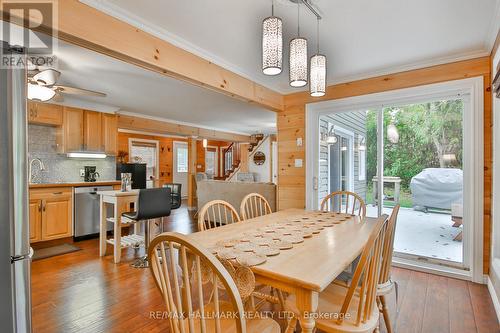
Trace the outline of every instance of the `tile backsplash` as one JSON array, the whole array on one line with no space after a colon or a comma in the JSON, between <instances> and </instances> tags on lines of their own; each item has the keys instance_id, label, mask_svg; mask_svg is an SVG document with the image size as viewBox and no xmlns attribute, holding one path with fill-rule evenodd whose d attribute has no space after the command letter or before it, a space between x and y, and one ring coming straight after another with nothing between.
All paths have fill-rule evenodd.
<instances>
[{"instance_id":1,"label":"tile backsplash","mask_svg":"<svg viewBox=\"0 0 500 333\"><path fill-rule=\"evenodd\" d=\"M108 157L104 159L91 159L69 158L64 154L58 154L56 150L56 128L54 127L30 124L28 130L28 153L29 159L38 158L45 164L46 170L41 172L37 163L34 164L35 182L49 183L72 182L79 182L84 180L80 175L79 170L84 168L84 166L96 166L96 170L101 176L97 179L101 181L114 180L116 170L115 157Z\"/></svg>"}]
</instances>

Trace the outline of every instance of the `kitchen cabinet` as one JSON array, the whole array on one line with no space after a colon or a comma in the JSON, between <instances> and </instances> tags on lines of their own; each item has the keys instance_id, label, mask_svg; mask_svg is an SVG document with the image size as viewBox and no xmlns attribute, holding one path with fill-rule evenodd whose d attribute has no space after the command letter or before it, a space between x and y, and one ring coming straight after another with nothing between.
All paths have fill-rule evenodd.
<instances>
[{"instance_id":1,"label":"kitchen cabinet","mask_svg":"<svg viewBox=\"0 0 500 333\"><path fill-rule=\"evenodd\" d=\"M29 123L43 125L57 126L61 126L63 122L63 107L60 105L51 104L28 101L27 105L28 119Z\"/></svg>"},{"instance_id":2,"label":"kitchen cabinet","mask_svg":"<svg viewBox=\"0 0 500 333\"><path fill-rule=\"evenodd\" d=\"M102 139L104 148L104 152L108 155L115 156L117 153L118 138L117 119L117 115L113 114L102 113Z\"/></svg>"},{"instance_id":3,"label":"kitchen cabinet","mask_svg":"<svg viewBox=\"0 0 500 333\"><path fill-rule=\"evenodd\" d=\"M29 232L30 238L30 242L33 243L41 240L41 220L42 204L42 200L29 200L29 224L30 228Z\"/></svg>"},{"instance_id":4,"label":"kitchen cabinet","mask_svg":"<svg viewBox=\"0 0 500 333\"><path fill-rule=\"evenodd\" d=\"M62 126L58 128L56 141L58 150L60 153L75 152L83 151L84 145L83 146L84 126L84 110L78 108L68 107L64 107L63 118L63 122Z\"/></svg>"},{"instance_id":5,"label":"kitchen cabinet","mask_svg":"<svg viewBox=\"0 0 500 333\"><path fill-rule=\"evenodd\" d=\"M30 222L30 242L34 242L50 240L68 237L71 237L73 233L72 226L72 191L71 187L65 188L56 188L30 189L30 204L29 208Z\"/></svg>"},{"instance_id":6,"label":"kitchen cabinet","mask_svg":"<svg viewBox=\"0 0 500 333\"><path fill-rule=\"evenodd\" d=\"M59 153L79 152L104 152L109 155L116 156L117 148L117 119L116 115L70 107L64 107L62 126L58 127L57 136L57 145Z\"/></svg>"},{"instance_id":7,"label":"kitchen cabinet","mask_svg":"<svg viewBox=\"0 0 500 333\"><path fill-rule=\"evenodd\" d=\"M93 152L102 152L104 149L102 137L102 118L100 112L90 111L84 110L84 145L83 150Z\"/></svg>"}]
</instances>

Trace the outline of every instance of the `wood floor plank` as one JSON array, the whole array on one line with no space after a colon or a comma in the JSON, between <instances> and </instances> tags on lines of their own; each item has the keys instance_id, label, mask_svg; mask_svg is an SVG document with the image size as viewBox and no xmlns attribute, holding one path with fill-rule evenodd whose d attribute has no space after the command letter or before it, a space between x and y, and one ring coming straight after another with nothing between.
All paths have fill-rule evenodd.
<instances>
[{"instance_id":1,"label":"wood floor plank","mask_svg":"<svg viewBox=\"0 0 500 333\"><path fill-rule=\"evenodd\" d=\"M450 333L472 333L477 332L468 286L466 281L448 278L449 307L450 317Z\"/></svg>"},{"instance_id":2,"label":"wood floor plank","mask_svg":"<svg viewBox=\"0 0 500 333\"><path fill-rule=\"evenodd\" d=\"M423 319L422 332L431 333L449 333L450 329L449 322L450 318L449 314L449 310L448 279L445 277L433 275L429 275L427 290L425 297L425 306Z\"/></svg>"},{"instance_id":3,"label":"wood floor plank","mask_svg":"<svg viewBox=\"0 0 500 333\"><path fill-rule=\"evenodd\" d=\"M498 322L489 291L482 285L470 282L468 282L468 286L473 312L478 333L487 333L500 332L499 326Z\"/></svg>"},{"instance_id":4,"label":"wood floor plank","mask_svg":"<svg viewBox=\"0 0 500 333\"><path fill-rule=\"evenodd\" d=\"M396 332L401 333L418 333L422 332L422 323L425 307L425 296L427 292L429 274L413 271L412 270L410 279L406 288L405 294L398 317Z\"/></svg>"},{"instance_id":5,"label":"wood floor plank","mask_svg":"<svg viewBox=\"0 0 500 333\"><path fill-rule=\"evenodd\" d=\"M87 332L91 333L158 332L169 332L168 320L150 318L149 311L164 311L165 305L148 269L135 269L129 266L131 262L142 255L144 251L123 250L121 263L117 265L113 263L111 252L104 258L99 257L98 240L95 239L74 243L83 250L33 262L32 269L33 329L35 333L73 333ZM392 275L399 286L399 314L396 320L395 292L387 298L396 333L417 332L439 332L429 324L433 323L444 332L455 333L498 332L498 325L486 286L470 284L461 280L446 279L447 287L443 282L443 278L399 268L393 268ZM165 231L196 232L196 222L192 214L183 207L165 221ZM447 306L449 310L448 320L442 310ZM443 304L447 294L448 305ZM445 326L446 320L449 324L449 332ZM386 332L382 323L380 332ZM281 321L283 329L285 323Z\"/></svg>"}]
</instances>

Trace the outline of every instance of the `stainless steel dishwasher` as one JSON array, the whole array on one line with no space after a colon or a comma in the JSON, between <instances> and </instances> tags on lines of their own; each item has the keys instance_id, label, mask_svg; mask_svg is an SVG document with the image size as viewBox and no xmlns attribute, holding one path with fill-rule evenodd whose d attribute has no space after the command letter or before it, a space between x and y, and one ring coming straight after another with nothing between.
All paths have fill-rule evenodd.
<instances>
[{"instance_id":1,"label":"stainless steel dishwasher","mask_svg":"<svg viewBox=\"0 0 500 333\"><path fill-rule=\"evenodd\" d=\"M113 190L113 186L95 186L91 187L76 187L74 190L74 240L81 240L98 236L100 231L100 203L98 191L106 191ZM111 224L107 224L107 230L111 230L113 226ZM107 216L111 216L110 213L108 210Z\"/></svg>"}]
</instances>

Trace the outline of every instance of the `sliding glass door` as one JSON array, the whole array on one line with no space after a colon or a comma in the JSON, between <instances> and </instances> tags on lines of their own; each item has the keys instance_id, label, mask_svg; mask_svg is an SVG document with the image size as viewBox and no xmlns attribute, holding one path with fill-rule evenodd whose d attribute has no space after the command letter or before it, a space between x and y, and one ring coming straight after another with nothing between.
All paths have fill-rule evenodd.
<instances>
[{"instance_id":1,"label":"sliding glass door","mask_svg":"<svg viewBox=\"0 0 500 333\"><path fill-rule=\"evenodd\" d=\"M336 191L353 191L366 200L368 216L378 216L382 213L390 214L395 205L401 205L396 233L394 249L396 256L458 268L466 268L464 263L463 192L463 126L464 102L462 98L455 96L451 98L431 99L416 103L390 105L379 108L324 114L319 118L320 136L320 155L318 189L318 204L329 193Z\"/></svg>"}]
</instances>

